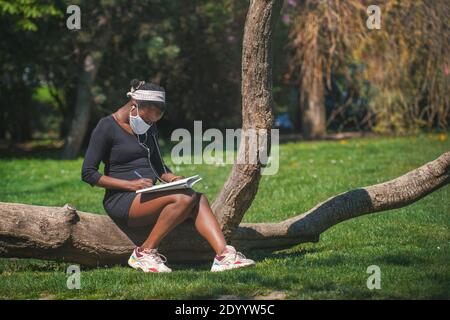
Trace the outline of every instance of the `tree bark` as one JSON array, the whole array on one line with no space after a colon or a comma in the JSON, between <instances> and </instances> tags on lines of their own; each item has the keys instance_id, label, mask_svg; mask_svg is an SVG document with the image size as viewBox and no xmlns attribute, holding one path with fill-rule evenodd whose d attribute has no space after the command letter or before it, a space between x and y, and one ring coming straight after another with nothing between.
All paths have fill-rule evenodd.
<instances>
[{"instance_id":1,"label":"tree bark","mask_svg":"<svg viewBox=\"0 0 450 320\"><path fill-rule=\"evenodd\" d=\"M304 96L300 98L302 132L303 138L308 140L322 138L326 133L326 119L324 82L322 76L322 65L318 62L317 70L312 71L313 75L309 78L312 83L306 85L307 89L305 88L301 91Z\"/></svg>"},{"instance_id":2,"label":"tree bark","mask_svg":"<svg viewBox=\"0 0 450 320\"><path fill-rule=\"evenodd\" d=\"M47 259L78 263L83 265L98 266L117 264L124 264L134 247L141 244L148 234L149 230L144 228L120 228L107 216L78 211L69 205L59 208L0 202L0 257L13 257ZM277 223L242 223L231 235L231 243L241 250L261 249L276 250L287 248L300 243L318 241L321 233L340 222L366 214L389 210L406 206L422 198L428 194L450 183L450 152L446 152L438 158L402 176L388 182L349 191L330 198L305 213ZM171 262L195 262L210 261L215 254L207 243L199 236L191 222L187 222L180 225L164 239L160 246L161 252L165 254Z\"/></svg>"},{"instance_id":3,"label":"tree bark","mask_svg":"<svg viewBox=\"0 0 450 320\"><path fill-rule=\"evenodd\" d=\"M270 132L273 121L272 107L273 103L272 92L272 39L275 26L278 22L283 0L251 0L244 29L242 59L242 114L243 122L242 127L243 137L252 130L266 130L269 139L266 147L270 149ZM250 206L257 192L260 176L261 164L259 159L254 163L235 163L222 189L212 207L224 232L225 237L228 238L241 222L245 212ZM248 159L252 157L249 146L244 137L241 141L236 159ZM267 154L264 146L260 146L257 151L258 155L262 153Z\"/></svg>"}]
</instances>

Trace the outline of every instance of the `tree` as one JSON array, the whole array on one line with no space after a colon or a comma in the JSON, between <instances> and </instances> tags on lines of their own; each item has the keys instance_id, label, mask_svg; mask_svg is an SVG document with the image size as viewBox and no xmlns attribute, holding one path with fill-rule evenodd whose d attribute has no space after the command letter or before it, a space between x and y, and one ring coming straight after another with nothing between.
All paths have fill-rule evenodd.
<instances>
[{"instance_id":1,"label":"tree","mask_svg":"<svg viewBox=\"0 0 450 320\"><path fill-rule=\"evenodd\" d=\"M85 2L85 6L84 15L88 15L87 19L98 23L91 23L91 27L84 31L79 32L74 48L79 54L81 61L78 65L79 67L75 106L73 115L68 134L66 137L62 157L65 159L73 159L77 157L80 152L89 124L91 117L93 98L92 92L103 57L106 45L110 41L112 34L112 8L111 4L93 8L89 8L89 2Z\"/></svg>"},{"instance_id":2,"label":"tree","mask_svg":"<svg viewBox=\"0 0 450 320\"><path fill-rule=\"evenodd\" d=\"M450 15L450 8L446 0L427 1L423 0L413 1L390 0L382 7L382 14L383 20L381 29L368 32L351 51L353 62L364 66L358 76L361 83L368 82L368 107L376 120L374 130L385 133L416 131L420 128L432 129L434 128L447 129L450 118L450 100L447 93L450 86L449 79L449 70L450 62L448 54L450 47L450 43L442 40L450 38L450 29L447 22Z\"/></svg>"},{"instance_id":3,"label":"tree","mask_svg":"<svg viewBox=\"0 0 450 320\"><path fill-rule=\"evenodd\" d=\"M289 37L289 71L298 81L303 134L306 138L319 136L325 134L325 96L337 88L332 89L332 80L339 78L342 89L346 96L341 106L337 106L334 98L330 119L340 115L339 122L343 125L351 120L359 127L367 124L370 129L384 133L412 131L422 127L447 129L450 116L450 102L446 93L449 87L449 42L441 40L449 38L450 30L446 22L450 13L450 8L445 0L427 1L422 0L416 1L389 0L379 4L381 15L381 28L372 30L367 27L368 11L371 1L351 0L342 1L338 0L321 1L315 0L291 0L292 5L288 12L292 16L293 24ZM361 107L361 100L365 101Z\"/></svg>"},{"instance_id":4,"label":"tree","mask_svg":"<svg viewBox=\"0 0 450 320\"><path fill-rule=\"evenodd\" d=\"M250 205L256 193L260 175L261 163L250 165L235 164L231 173L213 207L228 240L243 249L262 248L270 250L278 250L303 242L318 241L320 234L335 224L361 215L403 207L450 183L450 151L435 160L396 179L384 183L348 191L324 201L305 213L278 223L240 224L245 211ZM133 247L140 244L148 233L146 229L119 228L107 217L78 211L70 204L60 208L0 203L0 256L30 257L71 261L87 265L99 265L124 263ZM282 0L252 0L249 5L244 34L242 73L243 128L270 128L272 123L271 60L270 48L274 27L278 18ZM196 232L191 221L178 226L161 244L161 249L172 261L202 261L211 257L212 249ZM245 147L239 150L239 154L247 154Z\"/></svg>"},{"instance_id":5,"label":"tree","mask_svg":"<svg viewBox=\"0 0 450 320\"><path fill-rule=\"evenodd\" d=\"M299 96L299 101L301 120L301 128L302 134L305 139L315 139L324 136L326 132L325 86L324 83L323 70L325 66L325 61L322 50L320 34L322 22L319 18L322 13L318 10L307 8L302 8L305 14L300 15L296 21L298 21L289 36L293 39L290 46L294 48L293 56L291 58L291 72L295 72L299 68L299 79L298 83L300 95Z\"/></svg>"},{"instance_id":6,"label":"tree","mask_svg":"<svg viewBox=\"0 0 450 320\"><path fill-rule=\"evenodd\" d=\"M294 79L298 79L299 93L299 101L302 133L305 139L320 138L326 134L327 120L326 116L325 97L327 91L331 91L331 74L340 71L339 67L346 67L348 51L359 39L365 35L364 16L366 6L362 4L360 0L351 0L347 1L333 0L324 2L315 0L304 0L300 1L290 1L291 7L287 14L293 15L293 25L290 32L288 45L290 49L289 58L289 72Z\"/></svg>"},{"instance_id":7,"label":"tree","mask_svg":"<svg viewBox=\"0 0 450 320\"><path fill-rule=\"evenodd\" d=\"M39 38L39 24L46 22L57 16L61 18L62 14L54 4L49 4L45 1L29 1L24 5L24 1L12 0L10 1L0 1L0 67L1 71L0 82L0 94L1 98L0 111L0 138L8 138L14 141L24 141L32 138L33 118L37 116L37 112L32 103L32 96L39 83L38 76L41 70L39 63L35 58L43 47L47 44Z\"/></svg>"},{"instance_id":8,"label":"tree","mask_svg":"<svg viewBox=\"0 0 450 320\"><path fill-rule=\"evenodd\" d=\"M239 63L239 53L240 33L237 28L241 29L239 22L244 12L242 1L228 0L216 3L208 2L190 2L175 0L166 0L162 6L160 0L137 2L130 6L128 1L100 1L101 5L86 2L81 6L84 12L88 12L83 19L88 29L78 31L72 45L74 52L79 52L76 58L78 70L76 70L78 87L70 89L76 93L76 99L69 102L76 106L71 113L71 122L65 145L64 158L73 158L79 155L82 145L87 142L87 134L95 120L126 102L126 94L131 79L136 78L157 83L165 87L167 94L167 114L164 118L161 128L165 131L171 127L180 127L192 124L194 120L201 118L205 127L212 126L222 128L236 125L239 121L238 86L240 77L236 76ZM85 58L92 66L89 73L85 71ZM104 21L103 26L95 21ZM90 10L91 5L99 8Z\"/></svg>"}]
</instances>

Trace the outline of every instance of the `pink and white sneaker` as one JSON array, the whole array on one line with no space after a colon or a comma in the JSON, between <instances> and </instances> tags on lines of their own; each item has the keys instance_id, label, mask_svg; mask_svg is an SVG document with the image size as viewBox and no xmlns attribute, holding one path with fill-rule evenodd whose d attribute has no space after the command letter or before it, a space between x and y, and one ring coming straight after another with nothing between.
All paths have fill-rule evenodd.
<instances>
[{"instance_id":1,"label":"pink and white sneaker","mask_svg":"<svg viewBox=\"0 0 450 320\"><path fill-rule=\"evenodd\" d=\"M160 272L170 272L173 271L164 264L167 260L165 256L159 253L157 249L144 249L140 250L139 248L135 248L128 261L129 266L137 270L141 270L145 272L159 273Z\"/></svg>"},{"instance_id":2,"label":"pink and white sneaker","mask_svg":"<svg viewBox=\"0 0 450 320\"><path fill-rule=\"evenodd\" d=\"M250 266L255 264L255 261L246 258L241 252L237 252L233 246L227 245L224 251L220 256L216 255L211 269L212 272L218 272L233 269L245 267Z\"/></svg>"}]
</instances>

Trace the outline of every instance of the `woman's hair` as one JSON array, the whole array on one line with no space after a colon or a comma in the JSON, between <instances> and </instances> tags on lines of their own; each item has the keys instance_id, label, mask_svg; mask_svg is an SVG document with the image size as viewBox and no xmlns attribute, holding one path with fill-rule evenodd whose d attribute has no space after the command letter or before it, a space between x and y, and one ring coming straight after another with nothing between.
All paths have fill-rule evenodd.
<instances>
[{"instance_id":1,"label":"woman's hair","mask_svg":"<svg viewBox=\"0 0 450 320\"><path fill-rule=\"evenodd\" d=\"M148 90L165 92L165 90L163 87L153 83L146 83L145 81L141 81L137 79L133 79L132 81L131 79L130 86L135 90ZM135 100L139 103L139 107L148 107L152 106L156 107L162 111L165 111L166 107L164 102L156 101Z\"/></svg>"}]
</instances>

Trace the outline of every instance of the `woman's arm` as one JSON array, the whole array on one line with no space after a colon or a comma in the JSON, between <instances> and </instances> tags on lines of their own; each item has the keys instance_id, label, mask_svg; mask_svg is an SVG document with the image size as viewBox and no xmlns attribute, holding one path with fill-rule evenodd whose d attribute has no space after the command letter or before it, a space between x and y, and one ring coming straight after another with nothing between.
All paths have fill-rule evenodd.
<instances>
[{"instance_id":1,"label":"woman's arm","mask_svg":"<svg viewBox=\"0 0 450 320\"><path fill-rule=\"evenodd\" d=\"M114 178L100 174L98 170L100 163L111 149L112 141L113 137L111 135L113 131L110 127L106 119L101 119L92 133L90 139L88 148L86 152L82 167L81 177L83 181L93 186L104 187L102 188L130 191L135 191L152 185L152 180L148 179L125 180Z\"/></svg>"},{"instance_id":2,"label":"woman's arm","mask_svg":"<svg viewBox=\"0 0 450 320\"><path fill-rule=\"evenodd\" d=\"M150 179L144 178L133 180L124 180L102 175L96 184L96 186L102 187L108 189L113 189L130 191L134 191L152 186L154 182Z\"/></svg>"},{"instance_id":3,"label":"woman's arm","mask_svg":"<svg viewBox=\"0 0 450 320\"><path fill-rule=\"evenodd\" d=\"M87 151L86 150L85 156L82 167L81 173L81 177L83 181L91 185L92 187L96 185L102 175L98 170L100 163L110 149L112 140L111 133L113 132L110 128L109 124L104 120L106 119L101 119L93 131L91 135Z\"/></svg>"}]
</instances>

